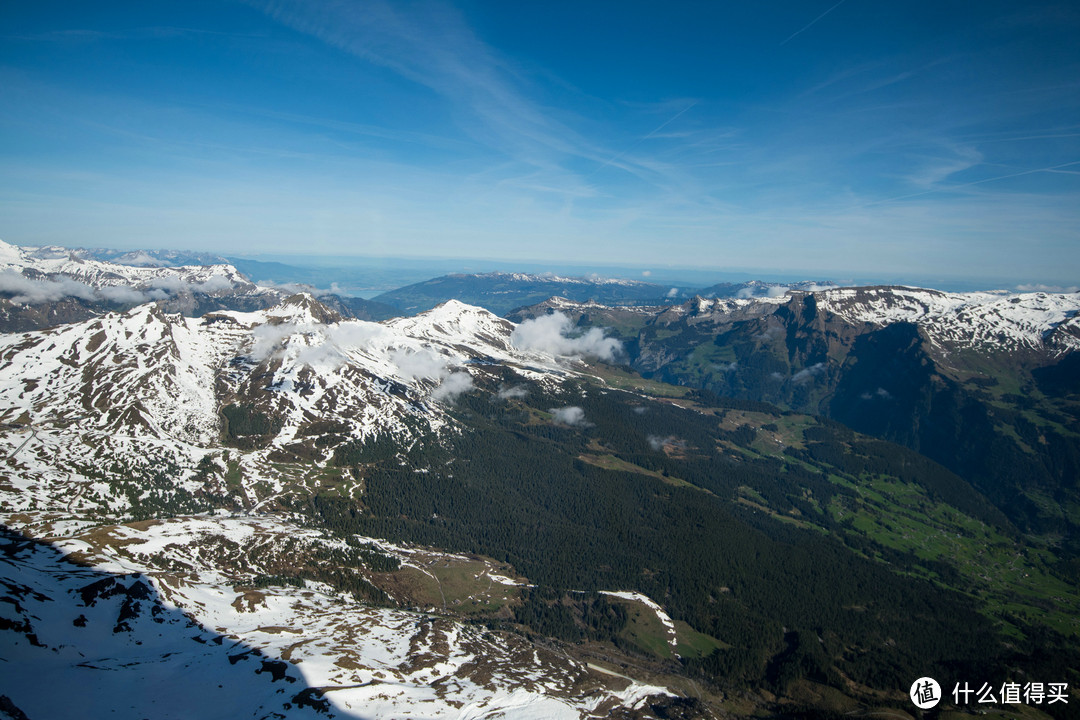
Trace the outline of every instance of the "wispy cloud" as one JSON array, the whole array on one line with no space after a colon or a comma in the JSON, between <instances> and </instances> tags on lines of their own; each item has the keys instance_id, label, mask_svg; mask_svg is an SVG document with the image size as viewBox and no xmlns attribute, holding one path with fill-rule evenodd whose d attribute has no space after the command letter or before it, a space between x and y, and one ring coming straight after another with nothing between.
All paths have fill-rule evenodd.
<instances>
[{"instance_id":1,"label":"wispy cloud","mask_svg":"<svg viewBox=\"0 0 1080 720\"><path fill-rule=\"evenodd\" d=\"M478 141L493 145L514 158L538 167L558 166L558 155L595 157L596 152L585 139L544 112L520 86L523 81L506 70L508 64L474 34L455 9L441 4L429 4L410 10L379 0L358 5L316 5L292 0L255 4L276 20L353 55L385 67L447 98L462 125Z\"/></svg>"},{"instance_id":2,"label":"wispy cloud","mask_svg":"<svg viewBox=\"0 0 1080 720\"><path fill-rule=\"evenodd\" d=\"M943 185L921 192L907 194L866 203L860 207L868 207L905 200L941 192L952 192L984 184L1041 173L1048 173L1075 166L1080 165L1080 159L1053 166L1025 170L957 184Z\"/></svg>"},{"instance_id":3,"label":"wispy cloud","mask_svg":"<svg viewBox=\"0 0 1080 720\"><path fill-rule=\"evenodd\" d=\"M887 19L910 21L917 8L829 0L777 31L775 9L747 5L742 23L716 27L695 47L690 27L652 34L656 45L630 44L618 33L570 32L588 43L538 44L518 54L511 4L455 4L438 0L306 3L301 0L247 0L189 30L193 16L147 5L147 27L130 29L106 14L74 31L39 9L36 21L8 29L13 49L0 73L6 101L0 105L0 210L5 238L18 242L221 248L289 253L301 238L310 254L461 255L521 260L560 257L595 263L622 256L655 268L670 262L716 267L859 271L875 266L907 270L953 264L1005 268L1009 287L1028 281L1069 285L1078 256L1080 125L1074 23L1047 8L933 11L950 25L888 26ZM107 56L158 69L152 76L96 61ZM575 17L571 9L553 6L543 11L554 23ZM651 31L647 17L626 17L631 31ZM803 44L826 31L843 42ZM1021 252L1027 242L1042 252Z\"/></svg>"},{"instance_id":4,"label":"wispy cloud","mask_svg":"<svg viewBox=\"0 0 1080 720\"><path fill-rule=\"evenodd\" d=\"M951 146L949 156L941 157L926 158L925 163L917 173L908 177L909 182L919 187L926 188L934 188L942 181L953 175L982 164L983 154L971 147Z\"/></svg>"},{"instance_id":5,"label":"wispy cloud","mask_svg":"<svg viewBox=\"0 0 1080 720\"><path fill-rule=\"evenodd\" d=\"M1021 284L1016 286L1017 290L1023 292L1033 292L1062 293L1071 294L1080 292L1080 287L1074 285L1070 286L1049 285L1038 283L1036 284Z\"/></svg>"},{"instance_id":6,"label":"wispy cloud","mask_svg":"<svg viewBox=\"0 0 1080 720\"><path fill-rule=\"evenodd\" d=\"M637 140L630 146L606 160L590 173L588 177L594 175L606 167L614 163L624 156L644 141L655 136L662 130L697 105L697 101L693 101L654 129Z\"/></svg>"},{"instance_id":7,"label":"wispy cloud","mask_svg":"<svg viewBox=\"0 0 1080 720\"><path fill-rule=\"evenodd\" d=\"M255 38L264 36L257 34L224 32L201 28L170 26L145 26L126 30L102 31L104 30L74 28L30 34L0 36L7 40L16 40L34 42L91 42L115 40L132 40L163 39L190 36L243 37Z\"/></svg>"},{"instance_id":8,"label":"wispy cloud","mask_svg":"<svg viewBox=\"0 0 1080 720\"><path fill-rule=\"evenodd\" d=\"M809 29L818 22L836 9L847 0L840 0L816 17L809 23L795 32L779 44L782 46Z\"/></svg>"},{"instance_id":9,"label":"wispy cloud","mask_svg":"<svg viewBox=\"0 0 1080 720\"><path fill-rule=\"evenodd\" d=\"M698 104L696 99L685 100L659 124L620 150L612 149L610 137L602 132L583 132L577 128L592 125L564 103L555 114L541 98L543 91L526 74L512 70L515 64L480 39L456 9L442 3L427 3L408 9L380 0L357 6L343 4L315 5L294 0L268 2L249 0L275 20L352 55L388 69L428 89L443 99L457 127L478 145L487 147L516 164L503 168L500 183L534 193L563 196L569 201L606 195L592 178L605 168L617 168L642 185L675 196L700 198L700 189L680 167L650 154L634 153L646 141L654 139ZM665 141L679 144L675 137Z\"/></svg>"},{"instance_id":10,"label":"wispy cloud","mask_svg":"<svg viewBox=\"0 0 1080 720\"><path fill-rule=\"evenodd\" d=\"M54 280L34 280L25 277L20 273L10 270L0 271L0 293L9 294L13 303L34 305L49 302L53 302L71 297L93 302L99 299L93 288L81 282L68 278L61 278Z\"/></svg>"}]
</instances>

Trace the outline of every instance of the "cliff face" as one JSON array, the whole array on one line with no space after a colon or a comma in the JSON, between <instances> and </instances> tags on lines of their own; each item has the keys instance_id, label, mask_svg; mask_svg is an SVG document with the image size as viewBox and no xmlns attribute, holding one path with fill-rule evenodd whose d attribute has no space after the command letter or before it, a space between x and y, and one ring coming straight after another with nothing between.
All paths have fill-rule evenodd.
<instances>
[{"instance_id":1,"label":"cliff face","mask_svg":"<svg viewBox=\"0 0 1080 720\"><path fill-rule=\"evenodd\" d=\"M1020 527L1055 534L1073 526L1067 510L1080 475L1080 442L1069 430L1080 418L1072 370L1076 365L1080 297L1075 294L946 293L912 288L872 287L789 293L783 298L704 299L658 308L608 308L551 302L522 313L562 312L584 327L607 326L623 338L629 364L642 375L728 397L765 402L796 411L824 415L859 431L916 449L961 475L1001 506Z\"/></svg>"}]
</instances>

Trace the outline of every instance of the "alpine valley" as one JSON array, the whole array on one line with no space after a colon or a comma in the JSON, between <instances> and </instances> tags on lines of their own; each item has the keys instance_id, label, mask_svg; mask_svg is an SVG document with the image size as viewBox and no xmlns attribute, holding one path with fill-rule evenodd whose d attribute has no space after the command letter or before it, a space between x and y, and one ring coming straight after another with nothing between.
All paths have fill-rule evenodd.
<instances>
[{"instance_id":1,"label":"alpine valley","mask_svg":"<svg viewBox=\"0 0 1080 720\"><path fill-rule=\"evenodd\" d=\"M549 718L918 717L907 692L915 678L934 676L947 694L937 718L991 711L1013 718L1075 717L1080 706L1080 293L956 293L900 287L714 286L681 303L656 286L522 275L448 276L365 301L290 287L262 287L217 258L0 247L0 524L0 718L107 717L128 718ZM961 684L1068 683L1067 703L954 703L950 690ZM573 299L537 296L547 283L581 293ZM505 316L454 298L469 291Z\"/></svg>"}]
</instances>

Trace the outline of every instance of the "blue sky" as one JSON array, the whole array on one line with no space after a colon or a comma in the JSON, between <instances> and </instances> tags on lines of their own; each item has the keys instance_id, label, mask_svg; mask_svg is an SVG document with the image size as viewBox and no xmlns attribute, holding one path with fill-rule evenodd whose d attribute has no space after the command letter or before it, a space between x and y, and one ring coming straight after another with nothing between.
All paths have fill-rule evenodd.
<instances>
[{"instance_id":1,"label":"blue sky","mask_svg":"<svg viewBox=\"0 0 1080 720\"><path fill-rule=\"evenodd\" d=\"M814 1L754 3L700 2L302 2L38 2L0 4L0 238L20 244L201 249L225 253L469 257L629 265L752 268L826 275L952 276L1075 286L1080 264L1080 10L1075 3Z\"/></svg>"}]
</instances>

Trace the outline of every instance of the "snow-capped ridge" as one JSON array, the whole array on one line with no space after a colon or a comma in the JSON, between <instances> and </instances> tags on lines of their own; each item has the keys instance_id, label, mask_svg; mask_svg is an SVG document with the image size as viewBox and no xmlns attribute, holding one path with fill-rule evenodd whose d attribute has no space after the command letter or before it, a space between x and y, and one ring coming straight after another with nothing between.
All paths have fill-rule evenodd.
<instances>
[{"instance_id":1,"label":"snow-capped ridge","mask_svg":"<svg viewBox=\"0 0 1080 720\"><path fill-rule=\"evenodd\" d=\"M0 418L10 421L25 414L31 423L45 425L79 420L88 426L120 434L202 446L215 444L230 426L223 424L222 407L234 406L273 420L256 439L242 441L277 450L306 442L305 456L329 457L336 443L388 434L412 435L419 426L436 430L447 424L446 407L501 365L531 381L558 382L569 372L554 354L516 349L510 340L516 326L488 311L453 300L420 315L377 323L344 319L309 294L295 294L266 311L217 311L198 319L170 313L153 303L44 331L0 336L0 405L9 408ZM305 429L317 420L341 428L330 440L314 445L321 433ZM493 389L503 380L501 376L489 380Z\"/></svg>"},{"instance_id":2,"label":"snow-capped ridge","mask_svg":"<svg viewBox=\"0 0 1080 720\"><path fill-rule=\"evenodd\" d=\"M454 273L449 277L465 277L488 278L517 282L538 283L549 283L594 285L648 286L652 284L644 281L602 277L597 275L585 277L575 276L564 276L553 273L538 273L500 272L496 271L487 273Z\"/></svg>"},{"instance_id":3,"label":"snow-capped ridge","mask_svg":"<svg viewBox=\"0 0 1080 720\"><path fill-rule=\"evenodd\" d=\"M510 352L509 338L514 329L514 325L483 308L466 304L455 299L451 299L429 310L410 317L396 318L383 323L388 327L411 336L445 344L468 346L478 341L501 352Z\"/></svg>"},{"instance_id":4,"label":"snow-capped ridge","mask_svg":"<svg viewBox=\"0 0 1080 720\"><path fill-rule=\"evenodd\" d=\"M182 291L216 294L231 292L257 292L257 288L231 264L168 266L151 264L131 265L92 259L67 248L53 247L21 247L0 241L0 272L23 277L28 282L42 283L50 292L24 293L29 302L40 302L68 295L92 299L121 299L126 302L143 302L161 299ZM120 288L128 289L128 295L122 296L117 293ZM55 286L65 281L67 285Z\"/></svg>"},{"instance_id":5,"label":"snow-capped ridge","mask_svg":"<svg viewBox=\"0 0 1080 720\"><path fill-rule=\"evenodd\" d=\"M830 312L850 322L883 326L898 322L911 322L924 329L934 342L961 347L1038 350L1059 354L1080 348L1080 340L1070 331L1080 310L1080 293L1015 292L1001 291L955 293L901 286L871 286L867 287L833 289L813 293L819 310Z\"/></svg>"},{"instance_id":6,"label":"snow-capped ridge","mask_svg":"<svg viewBox=\"0 0 1080 720\"><path fill-rule=\"evenodd\" d=\"M294 294L284 299L280 303L264 311L268 321L275 324L284 322L328 324L341 322L344 318L337 312L331 309L317 299L311 293L304 292Z\"/></svg>"}]
</instances>

